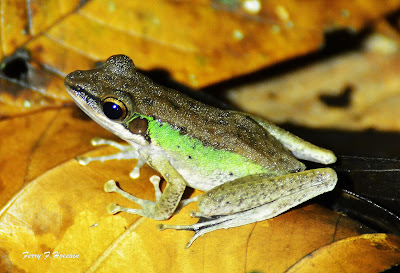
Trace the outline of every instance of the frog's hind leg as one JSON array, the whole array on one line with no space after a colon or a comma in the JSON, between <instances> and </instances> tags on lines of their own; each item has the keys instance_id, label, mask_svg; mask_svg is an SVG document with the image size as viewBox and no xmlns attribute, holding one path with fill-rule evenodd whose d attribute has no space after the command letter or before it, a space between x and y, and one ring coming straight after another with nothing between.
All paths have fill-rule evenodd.
<instances>
[{"instance_id":1,"label":"frog's hind leg","mask_svg":"<svg viewBox=\"0 0 400 273\"><path fill-rule=\"evenodd\" d=\"M297 158L323 164L331 164L335 162L337 158L332 151L319 147L293 134L259 117L248 114L243 114L248 116L254 120L274 137L278 140L289 150L294 154Z\"/></svg>"},{"instance_id":2,"label":"frog's hind leg","mask_svg":"<svg viewBox=\"0 0 400 273\"><path fill-rule=\"evenodd\" d=\"M117 148L120 152L114 154L92 157L80 156L76 157L77 161L82 165L86 165L94 161L98 161L102 162L115 159L115 160L128 159L139 159L136 165L130 174L131 179L138 178L140 174L140 168L144 165L146 161L140 157L137 151L133 149L132 145L125 145L109 140L101 138L93 138L91 141L92 146L107 145Z\"/></svg>"},{"instance_id":3,"label":"frog's hind leg","mask_svg":"<svg viewBox=\"0 0 400 273\"><path fill-rule=\"evenodd\" d=\"M188 247L199 237L209 232L220 229L226 229L244 225L272 218L284 212L297 205L325 192L332 190L336 184L337 178L336 173L331 168L324 168L285 175L280 177L266 178L262 176L250 176L252 180L244 179L236 180L230 183L224 184L213 189L199 197L199 206L201 213L197 212L191 216L200 217L201 221L192 225L182 225L178 226L164 225L159 225L159 229L179 229L195 231L195 234L185 247ZM251 201L245 204L250 199L258 200L256 201ZM256 203L261 199L263 203ZM233 204L231 208L226 204ZM261 182L261 186L257 189L257 187ZM250 207L252 203L255 207Z\"/></svg>"}]
</instances>

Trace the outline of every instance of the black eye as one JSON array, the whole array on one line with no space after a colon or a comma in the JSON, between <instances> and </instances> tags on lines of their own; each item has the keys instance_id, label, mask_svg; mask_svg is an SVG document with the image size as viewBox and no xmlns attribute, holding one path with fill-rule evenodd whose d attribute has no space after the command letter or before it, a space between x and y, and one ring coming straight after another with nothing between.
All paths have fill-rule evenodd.
<instances>
[{"instance_id":1,"label":"black eye","mask_svg":"<svg viewBox=\"0 0 400 273\"><path fill-rule=\"evenodd\" d=\"M109 97L104 100L103 105L103 111L104 113L109 119L114 120L122 120L126 117L127 113L127 109L124 103L114 98Z\"/></svg>"}]
</instances>

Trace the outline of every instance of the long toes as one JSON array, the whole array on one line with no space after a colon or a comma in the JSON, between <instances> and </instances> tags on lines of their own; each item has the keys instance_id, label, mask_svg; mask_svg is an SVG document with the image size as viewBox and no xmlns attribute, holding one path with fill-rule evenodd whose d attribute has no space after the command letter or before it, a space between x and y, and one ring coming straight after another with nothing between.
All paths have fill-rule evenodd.
<instances>
[{"instance_id":1,"label":"long toes","mask_svg":"<svg viewBox=\"0 0 400 273\"><path fill-rule=\"evenodd\" d=\"M119 190L117 189L119 189L114 180L111 180L107 181L104 185L104 191L107 192L115 192Z\"/></svg>"},{"instance_id":2,"label":"long toes","mask_svg":"<svg viewBox=\"0 0 400 273\"><path fill-rule=\"evenodd\" d=\"M121 211L121 207L118 205L114 203L110 203L107 207L107 212L111 214L115 214Z\"/></svg>"}]
</instances>

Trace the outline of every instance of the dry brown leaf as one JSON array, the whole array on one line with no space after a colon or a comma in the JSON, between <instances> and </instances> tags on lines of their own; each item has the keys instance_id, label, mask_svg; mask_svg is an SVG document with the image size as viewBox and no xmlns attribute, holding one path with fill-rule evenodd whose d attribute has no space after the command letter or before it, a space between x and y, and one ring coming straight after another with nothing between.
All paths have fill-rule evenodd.
<instances>
[{"instance_id":1,"label":"dry brown leaf","mask_svg":"<svg viewBox=\"0 0 400 273\"><path fill-rule=\"evenodd\" d=\"M317 267L319 272L333 273L336 272L370 273L382 272L400 264L400 238L394 235L382 234L365 234L348 238L332 243L317 250L302 259L286 272L289 273L313 272Z\"/></svg>"},{"instance_id":2,"label":"dry brown leaf","mask_svg":"<svg viewBox=\"0 0 400 273\"><path fill-rule=\"evenodd\" d=\"M394 40L380 34L375 34L365 43L374 49L356 51L336 56L276 77L246 84L232 89L227 92L228 99L245 112L250 112L266 117L275 123L283 123L287 122L312 127L326 127L350 130L360 130L370 128L381 130L400 131L400 122L398 118L400 111L399 105L400 101L400 44ZM379 45L371 45L371 43L386 43L390 45L390 52L375 49Z\"/></svg>"},{"instance_id":3,"label":"dry brown leaf","mask_svg":"<svg viewBox=\"0 0 400 273\"><path fill-rule=\"evenodd\" d=\"M45 172L80 154L93 149L90 144L90 138L96 136L111 138L114 136L92 122L77 109L65 109L49 110L24 116L5 119L0 122L0 192L0 205L2 206L10 200L12 196L16 194L20 191L31 181Z\"/></svg>"},{"instance_id":4,"label":"dry brown leaf","mask_svg":"<svg viewBox=\"0 0 400 273\"><path fill-rule=\"evenodd\" d=\"M1 25L2 33L1 31L2 50L0 53L0 59L2 59L16 51L17 49L22 47L27 43L47 30L79 6L80 0L62 1L51 0L47 1L31 1L27 2L22 0L16 0L14 1L6 1L2 3L1 8Z\"/></svg>"},{"instance_id":5,"label":"dry brown leaf","mask_svg":"<svg viewBox=\"0 0 400 273\"><path fill-rule=\"evenodd\" d=\"M87 53L89 57L102 60L115 53L123 53L132 57L138 66L145 69L160 68L170 71L173 77L179 81L194 86L202 86L253 71L259 68L296 55L301 55L321 46L324 30L341 27L358 29L368 21L399 6L400 1L336 1L311 1L306 5L292 1L252 1L260 5L259 11L253 13L246 6L250 1L206 1L112 1L91 1L46 32L46 37L62 45L64 49ZM34 42L27 47L33 49L41 44ZM48 54L42 50L38 55Z\"/></svg>"}]
</instances>

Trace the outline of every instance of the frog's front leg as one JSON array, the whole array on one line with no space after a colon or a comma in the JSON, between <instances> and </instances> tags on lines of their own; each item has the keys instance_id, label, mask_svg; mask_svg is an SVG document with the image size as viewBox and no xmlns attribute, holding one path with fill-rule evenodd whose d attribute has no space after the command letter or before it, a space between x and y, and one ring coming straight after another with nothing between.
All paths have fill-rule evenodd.
<instances>
[{"instance_id":1,"label":"frog's front leg","mask_svg":"<svg viewBox=\"0 0 400 273\"><path fill-rule=\"evenodd\" d=\"M130 145L125 145L117 143L117 142L101 138L93 138L91 141L92 146L107 145L117 148L120 152L113 154L94 157L80 156L76 157L77 161L82 165L86 165L94 161L98 161L102 162L115 159L116 160L127 159L125 160L132 159L136 159L138 160L136 165L130 174L130 177L134 179L140 177L140 168L146 163L146 159L142 158L136 150Z\"/></svg>"},{"instance_id":2,"label":"frog's front leg","mask_svg":"<svg viewBox=\"0 0 400 273\"><path fill-rule=\"evenodd\" d=\"M117 187L114 181L108 181L104 187L106 192L115 192L136 203L142 207L141 209L135 209L123 207L115 204L110 204L108 207L108 211L112 214L120 212L125 212L139 215L158 220L166 220L173 214L178 206L186 187L186 183L182 176L171 166L167 159L158 154L157 159L153 160L150 159L149 162L152 166L159 170L162 175L167 181L167 184L162 194L159 188L159 180L154 177L150 178L155 188L156 202L141 199L123 191Z\"/></svg>"},{"instance_id":3,"label":"frog's front leg","mask_svg":"<svg viewBox=\"0 0 400 273\"><path fill-rule=\"evenodd\" d=\"M182 229L195 231L196 233L189 242L186 247L188 247L199 237L209 232L220 229L226 229L265 220L276 216L288 210L293 207L325 192L330 191L335 187L337 180L337 176L334 170L329 168L320 168L271 178L263 174L257 175L253 175L238 179L214 188L198 198L198 204L200 212L191 213L193 216L202 218L203 221L193 225L181 226L159 225L159 229Z\"/></svg>"}]
</instances>

